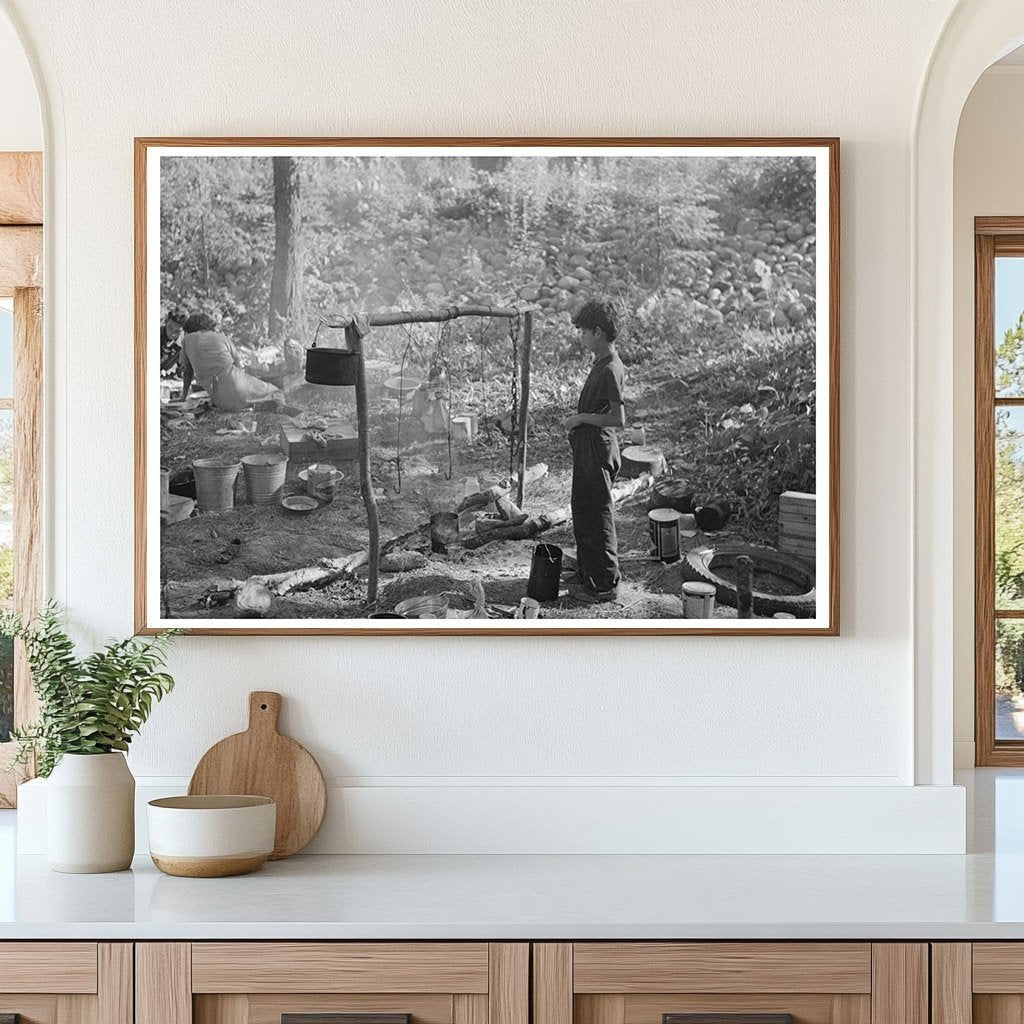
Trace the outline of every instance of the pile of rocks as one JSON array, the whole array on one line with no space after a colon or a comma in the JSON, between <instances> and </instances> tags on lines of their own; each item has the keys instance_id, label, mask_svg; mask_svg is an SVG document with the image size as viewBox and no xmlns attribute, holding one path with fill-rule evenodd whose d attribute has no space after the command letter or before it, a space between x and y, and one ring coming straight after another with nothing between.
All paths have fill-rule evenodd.
<instances>
[{"instance_id":1,"label":"pile of rocks","mask_svg":"<svg viewBox=\"0 0 1024 1024\"><path fill-rule=\"evenodd\" d=\"M507 239L480 233L467 221L439 226L429 238L415 239L399 251L382 252L372 274L366 269L357 275L365 300L384 306L409 302L410 295L426 303L474 300L507 303L513 298L538 306L546 317L566 313L592 294L622 295L636 302L641 295L675 290L690 299L695 319L710 323L746 323L783 328L812 323L815 311L816 229L812 219L752 214L738 218L735 229L703 243L700 248L681 249L655 255L650 240L619 227L600 238L533 237L524 251L511 251Z\"/></svg>"}]
</instances>

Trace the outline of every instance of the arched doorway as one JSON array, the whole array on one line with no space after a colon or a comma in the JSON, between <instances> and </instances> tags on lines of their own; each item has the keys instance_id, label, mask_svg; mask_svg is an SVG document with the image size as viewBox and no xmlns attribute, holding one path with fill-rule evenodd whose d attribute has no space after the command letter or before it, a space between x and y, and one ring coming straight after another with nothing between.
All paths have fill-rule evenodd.
<instances>
[{"instance_id":1,"label":"arched doorway","mask_svg":"<svg viewBox=\"0 0 1024 1024\"><path fill-rule=\"evenodd\" d=\"M916 736L915 779L920 784L945 785L952 783L953 743L954 645L963 642L968 627L954 617L954 586L973 588L973 580L954 576L954 551L960 551L954 520L953 426L954 334L954 240L953 217L954 150L961 113L975 82L992 62L1024 42L1024 9L1017 0L962 0L944 25L923 78L911 139L910 287L914 369L914 582Z\"/></svg>"}]
</instances>

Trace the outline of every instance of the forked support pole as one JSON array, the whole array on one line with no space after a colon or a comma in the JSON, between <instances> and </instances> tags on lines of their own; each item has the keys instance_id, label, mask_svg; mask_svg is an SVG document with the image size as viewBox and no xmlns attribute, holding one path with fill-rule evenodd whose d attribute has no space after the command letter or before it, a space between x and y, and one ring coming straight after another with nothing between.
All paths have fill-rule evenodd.
<instances>
[{"instance_id":1,"label":"forked support pole","mask_svg":"<svg viewBox=\"0 0 1024 1024\"><path fill-rule=\"evenodd\" d=\"M518 411L518 430L517 445L518 467L517 499L516 503L520 509L524 506L525 479L527 463L527 447L531 370L533 311L529 309L523 313L523 333L521 379L520 384L520 407Z\"/></svg>"},{"instance_id":2,"label":"forked support pole","mask_svg":"<svg viewBox=\"0 0 1024 1024\"><path fill-rule=\"evenodd\" d=\"M355 389L357 412L357 431L361 490L367 518L369 538L368 549L369 557L368 561L367 602L371 607L376 604L377 596L380 550L379 518L371 477L369 457L369 430L365 365L362 339L354 326L350 324L345 327L346 344L349 349L358 353L357 374Z\"/></svg>"}]
</instances>

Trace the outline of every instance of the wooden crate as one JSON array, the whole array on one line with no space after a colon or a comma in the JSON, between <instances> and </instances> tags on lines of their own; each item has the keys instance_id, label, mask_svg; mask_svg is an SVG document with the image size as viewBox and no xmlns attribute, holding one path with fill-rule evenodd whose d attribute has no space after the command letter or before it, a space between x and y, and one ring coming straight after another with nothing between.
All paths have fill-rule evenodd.
<instances>
[{"instance_id":1,"label":"wooden crate","mask_svg":"<svg viewBox=\"0 0 1024 1024\"><path fill-rule=\"evenodd\" d=\"M321 447L310 437L310 432L294 426L287 425L282 428L280 436L281 448L290 460L289 470L301 469L306 464L316 462L332 463L359 460L358 441L355 430L346 427L344 436L328 436L326 447Z\"/></svg>"},{"instance_id":2,"label":"wooden crate","mask_svg":"<svg viewBox=\"0 0 1024 1024\"><path fill-rule=\"evenodd\" d=\"M816 555L816 495L799 492L785 492L779 497L778 550L813 562Z\"/></svg>"}]
</instances>

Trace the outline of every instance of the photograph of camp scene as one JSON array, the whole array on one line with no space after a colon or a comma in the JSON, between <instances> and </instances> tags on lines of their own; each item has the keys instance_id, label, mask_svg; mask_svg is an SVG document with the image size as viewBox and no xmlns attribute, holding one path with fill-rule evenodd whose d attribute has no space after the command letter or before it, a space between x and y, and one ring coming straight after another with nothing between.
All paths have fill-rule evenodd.
<instances>
[{"instance_id":1,"label":"photograph of camp scene","mask_svg":"<svg viewBox=\"0 0 1024 1024\"><path fill-rule=\"evenodd\" d=\"M658 626L711 628L828 626L827 485L817 471L828 442L828 295L828 148L612 148L190 149L156 143L147 151L147 188L159 192L159 223L149 205L148 252L160 272L149 276L145 391L149 452L147 513L149 568L144 584L148 626L382 628L525 628Z\"/></svg>"}]
</instances>

